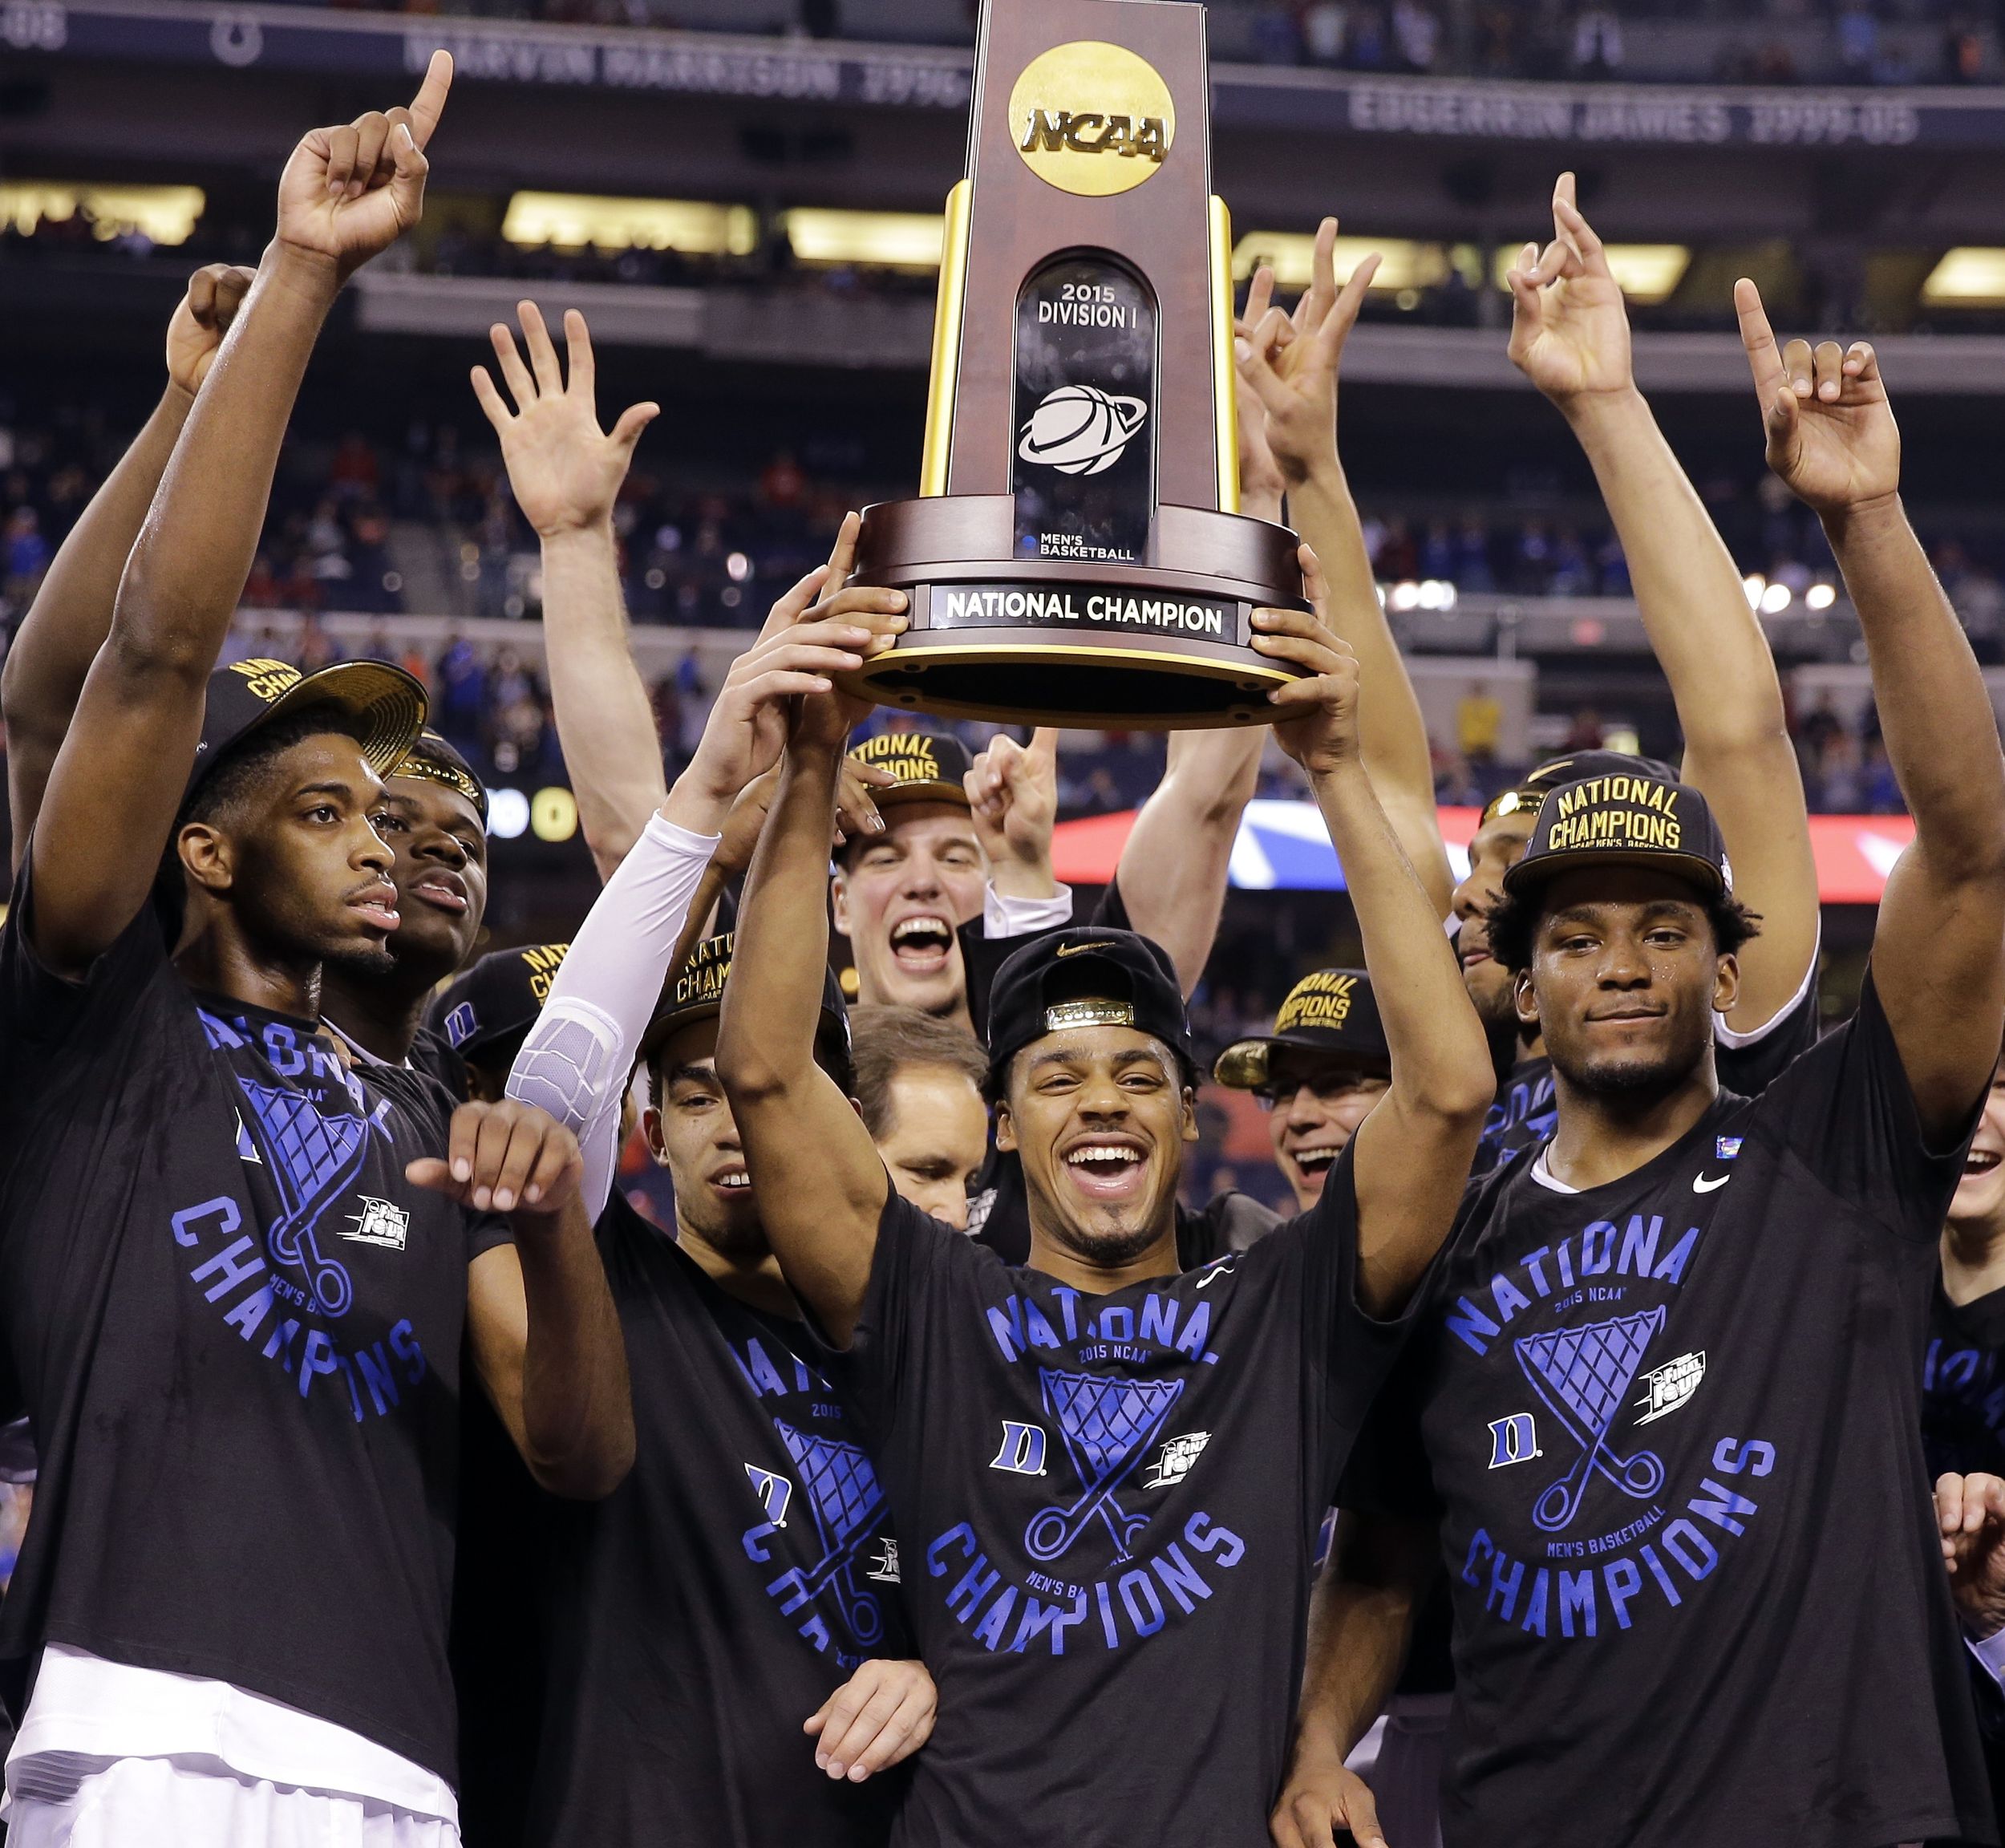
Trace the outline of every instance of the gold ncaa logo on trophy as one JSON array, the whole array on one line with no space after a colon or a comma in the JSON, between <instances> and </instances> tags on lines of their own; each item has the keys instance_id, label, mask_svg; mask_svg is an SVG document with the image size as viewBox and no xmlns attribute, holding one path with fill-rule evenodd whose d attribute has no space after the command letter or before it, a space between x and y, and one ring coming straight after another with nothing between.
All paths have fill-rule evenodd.
<instances>
[{"instance_id":1,"label":"gold ncaa logo on trophy","mask_svg":"<svg viewBox=\"0 0 2005 1848\"><path fill-rule=\"evenodd\" d=\"M910 596L909 628L851 683L877 702L950 716L1066 724L1171 728L1266 722L1266 693L1293 674L1251 648L1250 610L1261 606L1305 606L1292 533L1238 514L1229 221L1211 191L1203 7L1170 0L1007 0L983 8L966 176L949 195L919 498L865 509L853 582L899 587Z\"/></svg>"}]
</instances>

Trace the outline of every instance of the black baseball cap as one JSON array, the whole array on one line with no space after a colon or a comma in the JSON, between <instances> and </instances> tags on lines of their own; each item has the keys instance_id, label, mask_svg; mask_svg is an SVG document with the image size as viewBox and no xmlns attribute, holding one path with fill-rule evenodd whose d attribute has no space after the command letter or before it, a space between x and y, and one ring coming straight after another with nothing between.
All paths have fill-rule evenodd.
<instances>
[{"instance_id":1,"label":"black baseball cap","mask_svg":"<svg viewBox=\"0 0 2005 1848\"><path fill-rule=\"evenodd\" d=\"M478 959L439 992L428 1010L428 1022L461 1056L486 1064L512 1038L518 1044L541 1014L556 975L571 946L567 942L534 945L492 952Z\"/></svg>"},{"instance_id":2,"label":"black baseball cap","mask_svg":"<svg viewBox=\"0 0 2005 1848\"><path fill-rule=\"evenodd\" d=\"M1214 1063L1213 1075L1217 1083L1234 1088L1254 1091L1270 1082L1276 1060L1291 1053L1361 1066L1388 1067L1391 1057L1368 975L1361 969L1330 969L1314 971L1298 982L1283 1000L1271 1035L1241 1040L1225 1048Z\"/></svg>"},{"instance_id":3,"label":"black baseball cap","mask_svg":"<svg viewBox=\"0 0 2005 1848\"><path fill-rule=\"evenodd\" d=\"M715 1018L720 1011L735 952L735 932L711 937L695 945L665 988L662 999L641 1040L641 1058L648 1060L666 1039L687 1025ZM847 1011L832 971L826 971L815 1042L815 1060L849 1096L854 1091L854 1079Z\"/></svg>"},{"instance_id":4,"label":"black baseball cap","mask_svg":"<svg viewBox=\"0 0 2005 1848\"><path fill-rule=\"evenodd\" d=\"M488 816L488 800L486 787L465 757L442 735L427 726L388 775L411 777L436 782L459 793L473 805L484 824Z\"/></svg>"},{"instance_id":5,"label":"black baseball cap","mask_svg":"<svg viewBox=\"0 0 2005 1848\"><path fill-rule=\"evenodd\" d=\"M1186 1075L1196 1071L1194 1048L1181 987L1168 953L1149 938L1128 930L1085 926L1063 929L1035 938L1007 959L995 975L988 1003L987 1038L990 1084L998 1084L1015 1055L1035 1041L1070 1027L1127 1025L1159 1040L1172 1050Z\"/></svg>"},{"instance_id":6,"label":"black baseball cap","mask_svg":"<svg viewBox=\"0 0 2005 1848\"><path fill-rule=\"evenodd\" d=\"M1524 855L1503 875L1505 890L1515 898L1565 871L1597 865L1638 865L1670 873L1695 885L1708 898L1732 892L1732 872L1722 836L1704 797L1697 789L1671 779L1626 770L1563 783L1543 796Z\"/></svg>"},{"instance_id":7,"label":"black baseball cap","mask_svg":"<svg viewBox=\"0 0 2005 1848\"><path fill-rule=\"evenodd\" d=\"M861 740L848 753L853 760L885 771L897 779L893 784L871 790L878 807L915 800L946 801L970 807L963 780L974 764L969 747L953 736L920 732L886 732Z\"/></svg>"},{"instance_id":8,"label":"black baseball cap","mask_svg":"<svg viewBox=\"0 0 2005 1848\"><path fill-rule=\"evenodd\" d=\"M427 697L422 684L403 669L388 663L363 659L335 663L308 675L280 660L254 657L217 668L209 678L202 730L183 797L191 795L229 753L261 727L301 711L324 705L339 710L354 724L365 759L379 776L388 776L419 738L427 712Z\"/></svg>"},{"instance_id":9,"label":"black baseball cap","mask_svg":"<svg viewBox=\"0 0 2005 1848\"><path fill-rule=\"evenodd\" d=\"M1518 783L1495 796L1482 811L1479 826L1504 816L1536 810L1545 793L1562 784L1597 776L1623 773L1640 774L1667 782L1677 781L1677 771L1661 760L1632 754L1599 749L1576 752L1545 761L1529 770Z\"/></svg>"}]
</instances>

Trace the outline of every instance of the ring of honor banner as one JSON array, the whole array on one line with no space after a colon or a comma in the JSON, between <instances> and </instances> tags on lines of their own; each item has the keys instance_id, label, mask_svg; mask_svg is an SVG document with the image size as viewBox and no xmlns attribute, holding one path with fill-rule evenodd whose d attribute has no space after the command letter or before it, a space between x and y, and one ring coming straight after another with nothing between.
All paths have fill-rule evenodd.
<instances>
[{"instance_id":1,"label":"ring of honor banner","mask_svg":"<svg viewBox=\"0 0 2005 1848\"><path fill-rule=\"evenodd\" d=\"M1204 9L1172 0L990 0L981 19L967 176L949 197L919 499L865 509L854 582L904 589L911 597L909 630L853 681L879 703L953 716L1065 724L1168 727L1265 723L1270 691L1294 671L1253 649L1250 614L1259 606L1304 606L1294 534L1238 513L1230 239L1224 206L1211 195Z\"/></svg>"}]
</instances>

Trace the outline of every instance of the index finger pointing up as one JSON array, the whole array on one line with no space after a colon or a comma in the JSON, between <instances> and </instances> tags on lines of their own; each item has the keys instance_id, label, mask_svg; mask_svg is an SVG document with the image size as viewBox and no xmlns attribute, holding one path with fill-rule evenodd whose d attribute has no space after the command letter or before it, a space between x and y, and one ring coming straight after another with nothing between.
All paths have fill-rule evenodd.
<instances>
[{"instance_id":1,"label":"index finger pointing up","mask_svg":"<svg viewBox=\"0 0 2005 1848\"><path fill-rule=\"evenodd\" d=\"M1741 337L1764 410L1785 384L1784 368L1756 283L1744 277L1735 283L1734 297Z\"/></svg>"},{"instance_id":2,"label":"index finger pointing up","mask_svg":"<svg viewBox=\"0 0 2005 1848\"><path fill-rule=\"evenodd\" d=\"M424 78L410 107L411 137L420 149L426 146L441 116L453 77L454 67L451 54L441 48L431 55Z\"/></svg>"}]
</instances>

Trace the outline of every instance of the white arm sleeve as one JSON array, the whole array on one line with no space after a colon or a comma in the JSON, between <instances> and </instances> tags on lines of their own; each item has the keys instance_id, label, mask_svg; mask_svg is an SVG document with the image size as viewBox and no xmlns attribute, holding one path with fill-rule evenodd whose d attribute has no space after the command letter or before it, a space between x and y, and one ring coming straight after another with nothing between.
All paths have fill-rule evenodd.
<instances>
[{"instance_id":1,"label":"white arm sleeve","mask_svg":"<svg viewBox=\"0 0 2005 1848\"><path fill-rule=\"evenodd\" d=\"M1073 890L1064 882L1056 882L1056 894L1050 898L1029 899L1000 894L991 882L984 886L983 936L990 940L1003 939L1059 929L1072 922Z\"/></svg>"},{"instance_id":2,"label":"white arm sleeve","mask_svg":"<svg viewBox=\"0 0 2005 1848\"><path fill-rule=\"evenodd\" d=\"M578 1135L585 1161L585 1203L595 1220L609 1199L620 1153L618 1129L622 1102L642 1036L654 1011L694 895L720 837L694 834L657 814L605 887L574 938L541 1014L513 1064L507 1088L509 1096L544 1109Z\"/></svg>"}]
</instances>

